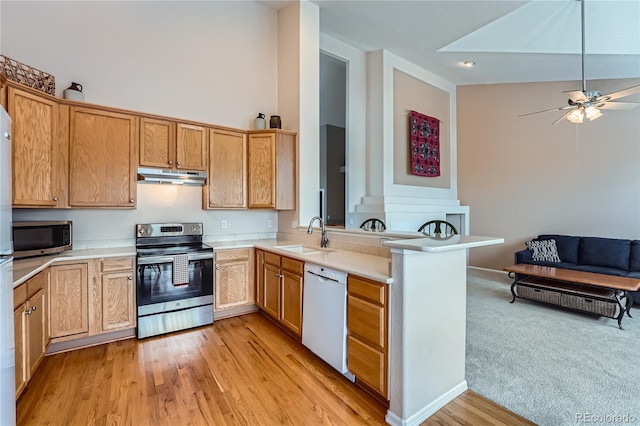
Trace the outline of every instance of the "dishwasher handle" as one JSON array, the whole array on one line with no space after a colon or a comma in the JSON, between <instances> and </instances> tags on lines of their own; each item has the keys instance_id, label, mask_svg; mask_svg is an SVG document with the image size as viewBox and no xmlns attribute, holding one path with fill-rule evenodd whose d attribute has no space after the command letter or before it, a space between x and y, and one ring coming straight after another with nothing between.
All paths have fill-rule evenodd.
<instances>
[{"instance_id":1,"label":"dishwasher handle","mask_svg":"<svg viewBox=\"0 0 640 426\"><path fill-rule=\"evenodd\" d=\"M322 275L308 270L307 269L306 273L312 275L313 275L322 279L331 281L335 282L339 284L345 284L339 281L339 280Z\"/></svg>"}]
</instances>

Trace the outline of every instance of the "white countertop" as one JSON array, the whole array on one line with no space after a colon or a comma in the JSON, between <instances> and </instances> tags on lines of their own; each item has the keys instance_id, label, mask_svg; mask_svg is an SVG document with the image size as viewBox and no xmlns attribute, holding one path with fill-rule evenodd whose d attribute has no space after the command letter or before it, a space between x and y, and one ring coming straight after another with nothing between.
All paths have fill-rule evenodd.
<instances>
[{"instance_id":1,"label":"white countertop","mask_svg":"<svg viewBox=\"0 0 640 426\"><path fill-rule=\"evenodd\" d=\"M292 245L302 245L298 242L271 239L267 240L250 240L205 242L216 250L239 248L258 248L303 261L329 267L384 283L391 283L390 270L390 258L383 257L330 248L326 249L314 247L319 252L310 254L297 253L277 248L277 246ZM133 245L124 247L72 250L56 255L14 260L13 272L14 288L54 263L109 257L136 256L136 249ZM311 245L303 244L307 247Z\"/></svg>"},{"instance_id":2,"label":"white countertop","mask_svg":"<svg viewBox=\"0 0 640 426\"><path fill-rule=\"evenodd\" d=\"M500 244L504 243L504 238L477 236L453 235L449 238L441 239L429 237L401 240L392 240L383 242L384 245L394 249L402 249L426 252L443 252L447 251L465 249L484 246Z\"/></svg>"},{"instance_id":3,"label":"white countertop","mask_svg":"<svg viewBox=\"0 0 640 426\"><path fill-rule=\"evenodd\" d=\"M56 263L97 258L132 256L136 256L136 249L133 245L128 247L71 250L55 255L28 258L24 259L14 259L13 270L14 288L18 286L24 282L49 266Z\"/></svg>"}]
</instances>

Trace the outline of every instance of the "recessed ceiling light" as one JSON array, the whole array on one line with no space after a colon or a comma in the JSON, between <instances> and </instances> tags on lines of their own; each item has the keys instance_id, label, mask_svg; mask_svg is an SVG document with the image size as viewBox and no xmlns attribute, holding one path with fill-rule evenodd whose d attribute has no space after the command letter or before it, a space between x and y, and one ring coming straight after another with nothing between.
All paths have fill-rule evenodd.
<instances>
[{"instance_id":1,"label":"recessed ceiling light","mask_svg":"<svg viewBox=\"0 0 640 426\"><path fill-rule=\"evenodd\" d=\"M475 62L471 61L464 61L463 64L464 67L470 68L474 66L475 66Z\"/></svg>"}]
</instances>

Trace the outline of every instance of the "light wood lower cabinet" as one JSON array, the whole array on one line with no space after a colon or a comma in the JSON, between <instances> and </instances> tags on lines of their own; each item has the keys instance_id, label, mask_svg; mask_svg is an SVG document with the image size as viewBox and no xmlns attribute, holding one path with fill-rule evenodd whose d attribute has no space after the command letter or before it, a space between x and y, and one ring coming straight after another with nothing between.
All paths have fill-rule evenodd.
<instances>
[{"instance_id":1,"label":"light wood lower cabinet","mask_svg":"<svg viewBox=\"0 0 640 426\"><path fill-rule=\"evenodd\" d=\"M348 331L347 348L347 360L348 368L356 377L357 383L372 391L384 400L388 400L388 285L352 275L348 275L347 288L347 327Z\"/></svg>"},{"instance_id":2,"label":"light wood lower cabinet","mask_svg":"<svg viewBox=\"0 0 640 426\"><path fill-rule=\"evenodd\" d=\"M264 279L265 275L264 266L264 251L256 248L255 253L255 290L256 304L258 308L263 310L265 305L264 302Z\"/></svg>"},{"instance_id":3,"label":"light wood lower cabinet","mask_svg":"<svg viewBox=\"0 0 640 426\"><path fill-rule=\"evenodd\" d=\"M43 271L38 274L14 290L14 322L15 344L15 382L16 398L19 396L43 359L48 341L48 322L47 303L48 271Z\"/></svg>"},{"instance_id":4,"label":"light wood lower cabinet","mask_svg":"<svg viewBox=\"0 0 640 426\"><path fill-rule=\"evenodd\" d=\"M79 263L77 264L56 265L50 267L50 323L52 339L87 333L89 329L88 306L88 263Z\"/></svg>"},{"instance_id":5,"label":"light wood lower cabinet","mask_svg":"<svg viewBox=\"0 0 640 426\"><path fill-rule=\"evenodd\" d=\"M253 249L248 248L240 249L223 250L215 252L215 292L214 311L218 312L255 304L254 303L253 262Z\"/></svg>"},{"instance_id":6,"label":"light wood lower cabinet","mask_svg":"<svg viewBox=\"0 0 640 426\"><path fill-rule=\"evenodd\" d=\"M303 275L304 262L269 252L264 251L263 282L263 306L259 305L263 312L275 320L293 335L300 339L302 328Z\"/></svg>"},{"instance_id":7,"label":"light wood lower cabinet","mask_svg":"<svg viewBox=\"0 0 640 426\"><path fill-rule=\"evenodd\" d=\"M131 257L125 257L123 258L106 258L100 260L101 281L101 298L100 311L102 320L100 331L104 332L136 327L135 276L134 269L135 259Z\"/></svg>"}]
</instances>

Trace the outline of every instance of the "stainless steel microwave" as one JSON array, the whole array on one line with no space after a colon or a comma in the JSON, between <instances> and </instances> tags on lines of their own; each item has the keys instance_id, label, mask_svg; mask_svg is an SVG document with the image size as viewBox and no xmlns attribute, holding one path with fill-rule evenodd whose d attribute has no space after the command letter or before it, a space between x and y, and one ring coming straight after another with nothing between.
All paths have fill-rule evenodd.
<instances>
[{"instance_id":1,"label":"stainless steel microwave","mask_svg":"<svg viewBox=\"0 0 640 426\"><path fill-rule=\"evenodd\" d=\"M72 249L72 221L25 221L25 222L12 222L12 233L14 248L13 257L18 258L54 254L60 253L66 250Z\"/></svg>"}]
</instances>

